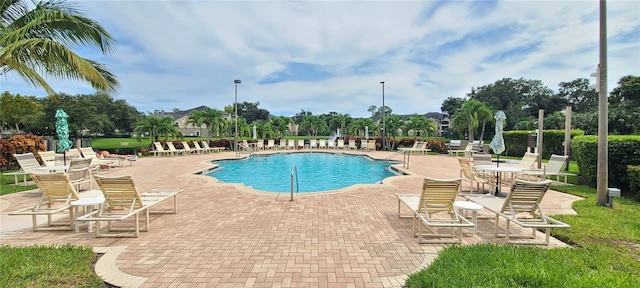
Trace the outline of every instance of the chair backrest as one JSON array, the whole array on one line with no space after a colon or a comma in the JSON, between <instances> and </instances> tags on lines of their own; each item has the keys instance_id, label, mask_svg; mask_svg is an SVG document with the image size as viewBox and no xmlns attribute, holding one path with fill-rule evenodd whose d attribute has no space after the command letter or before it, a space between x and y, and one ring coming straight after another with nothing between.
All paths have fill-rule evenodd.
<instances>
[{"instance_id":1,"label":"chair backrest","mask_svg":"<svg viewBox=\"0 0 640 288\"><path fill-rule=\"evenodd\" d=\"M317 146L317 139L311 139L309 140L310 146L310 148L313 148Z\"/></svg>"},{"instance_id":2,"label":"chair backrest","mask_svg":"<svg viewBox=\"0 0 640 288\"><path fill-rule=\"evenodd\" d=\"M449 148L459 148L461 145L461 140L450 140L449 144Z\"/></svg>"},{"instance_id":3,"label":"chair backrest","mask_svg":"<svg viewBox=\"0 0 640 288\"><path fill-rule=\"evenodd\" d=\"M367 147L370 150L375 150L376 148L376 141L374 140L368 140Z\"/></svg>"},{"instance_id":4,"label":"chair backrest","mask_svg":"<svg viewBox=\"0 0 640 288\"><path fill-rule=\"evenodd\" d=\"M13 154L13 155L17 161L22 171L28 173L35 172L37 168L41 168L42 167L33 153L29 152L30 153L17 154Z\"/></svg>"},{"instance_id":5,"label":"chair backrest","mask_svg":"<svg viewBox=\"0 0 640 288\"><path fill-rule=\"evenodd\" d=\"M294 147L294 140L292 139L288 139L287 142L287 147Z\"/></svg>"},{"instance_id":6,"label":"chair backrest","mask_svg":"<svg viewBox=\"0 0 640 288\"><path fill-rule=\"evenodd\" d=\"M170 152L171 151L178 151L175 147L173 143L174 142L167 141L166 144Z\"/></svg>"},{"instance_id":7,"label":"chair backrest","mask_svg":"<svg viewBox=\"0 0 640 288\"><path fill-rule=\"evenodd\" d=\"M515 179L512 185L511 190L504 203L501 209L501 213L515 217L521 216L522 217L540 219L544 219L542 212L539 206L552 181L548 180L539 182L527 181L519 179Z\"/></svg>"},{"instance_id":8,"label":"chair backrest","mask_svg":"<svg viewBox=\"0 0 640 288\"><path fill-rule=\"evenodd\" d=\"M492 165L492 161L491 154L475 153L472 157L474 166L481 165Z\"/></svg>"},{"instance_id":9,"label":"chair backrest","mask_svg":"<svg viewBox=\"0 0 640 288\"><path fill-rule=\"evenodd\" d=\"M524 169L530 169L532 168L534 163L536 162L538 157L538 153L534 153L526 152L525 154L518 165L519 168Z\"/></svg>"},{"instance_id":10,"label":"chair backrest","mask_svg":"<svg viewBox=\"0 0 640 288\"><path fill-rule=\"evenodd\" d=\"M327 147L331 148L335 147L335 139L328 139L327 142Z\"/></svg>"},{"instance_id":11,"label":"chair backrest","mask_svg":"<svg viewBox=\"0 0 640 288\"><path fill-rule=\"evenodd\" d=\"M83 158L98 158L97 154L95 152L92 147L78 147L77 149Z\"/></svg>"},{"instance_id":12,"label":"chair backrest","mask_svg":"<svg viewBox=\"0 0 640 288\"><path fill-rule=\"evenodd\" d=\"M200 146L198 142L196 141L191 142L193 143L195 149L197 150L201 150L204 148L200 147Z\"/></svg>"},{"instance_id":13,"label":"chair backrest","mask_svg":"<svg viewBox=\"0 0 640 288\"><path fill-rule=\"evenodd\" d=\"M417 149L420 144L420 141L414 141L414 143L412 147L410 148L413 149Z\"/></svg>"},{"instance_id":14,"label":"chair backrest","mask_svg":"<svg viewBox=\"0 0 640 288\"><path fill-rule=\"evenodd\" d=\"M87 179L90 177L90 169L92 158L80 158L76 159L70 159L70 165L68 169L69 179L71 181L77 181Z\"/></svg>"},{"instance_id":15,"label":"chair backrest","mask_svg":"<svg viewBox=\"0 0 640 288\"><path fill-rule=\"evenodd\" d=\"M338 139L337 142L337 147L342 147L343 149L344 145L344 139Z\"/></svg>"},{"instance_id":16,"label":"chair backrest","mask_svg":"<svg viewBox=\"0 0 640 288\"><path fill-rule=\"evenodd\" d=\"M264 140L262 139L257 139L256 144L256 148L258 148L259 149L264 147Z\"/></svg>"},{"instance_id":17,"label":"chair backrest","mask_svg":"<svg viewBox=\"0 0 640 288\"><path fill-rule=\"evenodd\" d=\"M157 152L158 151L165 151L164 147L163 146L160 142L154 142L154 146Z\"/></svg>"},{"instance_id":18,"label":"chair backrest","mask_svg":"<svg viewBox=\"0 0 640 288\"><path fill-rule=\"evenodd\" d=\"M472 179L476 179L475 174L468 159L469 158L461 157L457 157L460 165L462 174L465 178Z\"/></svg>"},{"instance_id":19,"label":"chair backrest","mask_svg":"<svg viewBox=\"0 0 640 288\"><path fill-rule=\"evenodd\" d=\"M129 209L129 212L144 206L143 202L136 188L132 177L129 175L110 177L99 175L95 175L95 179L99 186L105 198L105 201L110 209L119 208Z\"/></svg>"},{"instance_id":20,"label":"chair backrest","mask_svg":"<svg viewBox=\"0 0 640 288\"><path fill-rule=\"evenodd\" d=\"M209 146L207 141L203 140L202 141L202 148L207 149L211 149L210 146Z\"/></svg>"},{"instance_id":21,"label":"chair backrest","mask_svg":"<svg viewBox=\"0 0 640 288\"><path fill-rule=\"evenodd\" d=\"M65 203L70 204L71 201L81 199L74 186L70 182L69 175L63 172L57 172L55 173L29 173L32 179L43 194L43 198L50 204L59 203Z\"/></svg>"},{"instance_id":22,"label":"chair backrest","mask_svg":"<svg viewBox=\"0 0 640 288\"><path fill-rule=\"evenodd\" d=\"M275 145L275 139L269 139L267 143L267 146L272 147L276 146Z\"/></svg>"},{"instance_id":23,"label":"chair backrest","mask_svg":"<svg viewBox=\"0 0 640 288\"><path fill-rule=\"evenodd\" d=\"M470 151L472 150L474 145L473 142L468 142L467 145L464 150L466 151Z\"/></svg>"},{"instance_id":24,"label":"chair backrest","mask_svg":"<svg viewBox=\"0 0 640 288\"><path fill-rule=\"evenodd\" d=\"M188 142L184 141L180 142L183 144L183 149L187 151L191 151L192 150L189 145Z\"/></svg>"},{"instance_id":25,"label":"chair backrest","mask_svg":"<svg viewBox=\"0 0 640 288\"><path fill-rule=\"evenodd\" d=\"M80 158L81 156L80 151L77 149L71 149L65 152L67 157L76 158Z\"/></svg>"},{"instance_id":26,"label":"chair backrest","mask_svg":"<svg viewBox=\"0 0 640 288\"><path fill-rule=\"evenodd\" d=\"M567 156L552 154L550 158L545 166L545 173L549 175L559 174L568 158L568 156Z\"/></svg>"},{"instance_id":27,"label":"chair backrest","mask_svg":"<svg viewBox=\"0 0 640 288\"><path fill-rule=\"evenodd\" d=\"M356 141L352 139L353 140L349 140L349 146L350 148L354 148L358 146L356 146Z\"/></svg>"},{"instance_id":28,"label":"chair backrest","mask_svg":"<svg viewBox=\"0 0 640 288\"><path fill-rule=\"evenodd\" d=\"M418 208L418 213L428 215L440 212L454 212L454 202L458 192L461 182L461 178L451 179L436 179L425 177L423 183L422 191Z\"/></svg>"},{"instance_id":29,"label":"chair backrest","mask_svg":"<svg viewBox=\"0 0 640 288\"><path fill-rule=\"evenodd\" d=\"M38 153L40 157L43 161L46 167L47 166L54 166L55 164L55 151L38 151Z\"/></svg>"}]
</instances>

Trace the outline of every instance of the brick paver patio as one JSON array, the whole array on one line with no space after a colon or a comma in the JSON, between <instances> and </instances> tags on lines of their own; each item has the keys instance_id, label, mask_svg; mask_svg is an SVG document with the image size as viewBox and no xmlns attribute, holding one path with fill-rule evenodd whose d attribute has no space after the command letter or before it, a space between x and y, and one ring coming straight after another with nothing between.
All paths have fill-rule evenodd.
<instances>
[{"instance_id":1,"label":"brick paver patio","mask_svg":"<svg viewBox=\"0 0 640 288\"><path fill-rule=\"evenodd\" d=\"M383 184L357 185L334 192L299 194L294 195L294 201L289 201L289 194L262 192L237 184L219 183L213 178L195 173L212 167L210 160L235 157L231 151L222 153L173 157L146 157L138 159L133 165L106 171L107 175L132 175L140 191L171 189L181 189L178 214L151 215L151 231L141 233L140 238L98 238L86 231L32 232L29 216L7 216L8 212L33 204L39 196L37 190L1 196L0 243L4 245L63 244L88 245L104 255L96 265L96 272L109 283L123 287L400 287L408 275L427 266L446 245L419 244L411 234L411 220L397 218L398 203L394 193L418 194L422 184L421 177L454 178L459 176L459 166L455 157L441 156L412 155L408 172L414 175L387 178ZM547 214L573 213L570 203L579 198L550 190L542 203ZM464 237L464 245L486 242L499 243L504 241L493 236L493 220L479 219L478 234L472 235L468 230ZM385 159L391 152L367 152L371 157ZM551 247L566 246L561 242L552 238ZM339 153L363 153L339 150Z\"/></svg>"}]
</instances>

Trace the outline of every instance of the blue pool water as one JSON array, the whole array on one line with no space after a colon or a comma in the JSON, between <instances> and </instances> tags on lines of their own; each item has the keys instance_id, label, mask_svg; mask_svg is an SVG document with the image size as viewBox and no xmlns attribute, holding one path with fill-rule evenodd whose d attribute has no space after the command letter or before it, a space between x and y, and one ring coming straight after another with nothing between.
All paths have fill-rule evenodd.
<instances>
[{"instance_id":1,"label":"blue pool water","mask_svg":"<svg viewBox=\"0 0 640 288\"><path fill-rule=\"evenodd\" d=\"M269 155L253 156L246 159L217 161L213 163L219 164L219 168L207 174L221 181L231 183L243 183L247 186L251 186L255 189L274 192L290 192L291 171L295 164L297 168L299 190L296 190L294 181L294 191L301 192L315 192L341 189L356 184L374 184L388 177L397 175L387 169L388 163L384 161L377 161L364 156L327 153L287 153Z\"/></svg>"}]
</instances>

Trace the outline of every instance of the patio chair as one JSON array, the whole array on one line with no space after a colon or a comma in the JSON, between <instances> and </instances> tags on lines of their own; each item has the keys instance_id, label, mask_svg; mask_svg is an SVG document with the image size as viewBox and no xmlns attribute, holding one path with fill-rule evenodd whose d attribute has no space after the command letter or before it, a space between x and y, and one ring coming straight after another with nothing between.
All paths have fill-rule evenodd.
<instances>
[{"instance_id":1,"label":"patio chair","mask_svg":"<svg viewBox=\"0 0 640 288\"><path fill-rule=\"evenodd\" d=\"M177 150L172 141L167 141L165 144L167 145L168 151L170 151L174 153L174 155L185 155L185 152L189 151L184 149Z\"/></svg>"},{"instance_id":2,"label":"patio chair","mask_svg":"<svg viewBox=\"0 0 640 288\"><path fill-rule=\"evenodd\" d=\"M560 155L552 154L546 164L543 164L543 169L528 170L524 170L518 174L518 177L526 179L535 178L533 179L545 180L551 176L555 175L556 177L555 181L559 182L560 176L564 176L564 182L567 183L567 176L571 175L575 176L575 174L570 173L562 171L567 161L568 157L567 155Z\"/></svg>"},{"instance_id":3,"label":"patio chair","mask_svg":"<svg viewBox=\"0 0 640 288\"><path fill-rule=\"evenodd\" d=\"M202 143L202 147L205 149L209 149L215 152L218 152L224 150L226 149L223 147L210 147L207 141L203 140Z\"/></svg>"},{"instance_id":4,"label":"patio chair","mask_svg":"<svg viewBox=\"0 0 640 288\"><path fill-rule=\"evenodd\" d=\"M515 179L512 185L510 192L506 198L502 198L485 195L481 196L477 195L463 195L469 200L482 205L487 209L495 214L496 223L495 228L495 237L505 237L506 243L520 244L549 245L550 241L550 230L553 228L569 228L569 225L554 219L544 214L540 207L540 203L549 188L551 181L547 180L539 182L535 182L519 179ZM533 242L511 241L512 238L527 238L532 239L536 237L536 230L544 230L546 236L544 242ZM531 235L513 235L510 226L511 222L525 229L531 229ZM499 219L503 217L506 221L506 226L504 235L499 233Z\"/></svg>"},{"instance_id":5,"label":"patio chair","mask_svg":"<svg viewBox=\"0 0 640 288\"><path fill-rule=\"evenodd\" d=\"M327 142L326 139L319 139L319 141L317 147L319 149L326 149Z\"/></svg>"},{"instance_id":6,"label":"patio chair","mask_svg":"<svg viewBox=\"0 0 640 288\"><path fill-rule=\"evenodd\" d=\"M23 175L23 182L26 186L27 181L26 178L27 174L33 173L37 172L36 169L43 167L38 161L36 157L35 157L33 153L29 152L30 153L16 154L12 154L17 161L20 167L19 171L4 173L4 175L14 175L14 184L18 184L18 175Z\"/></svg>"},{"instance_id":7,"label":"patio chair","mask_svg":"<svg viewBox=\"0 0 640 288\"><path fill-rule=\"evenodd\" d=\"M199 141L193 141L192 143L194 146L194 148L196 151L200 151L200 153L204 154L213 152L213 149L206 149L200 146L201 145L197 142Z\"/></svg>"},{"instance_id":8,"label":"patio chair","mask_svg":"<svg viewBox=\"0 0 640 288\"><path fill-rule=\"evenodd\" d=\"M97 175L95 178L104 196L105 202L99 209L91 213L76 218L76 221L96 221L96 237L138 237L140 231L148 231L149 227L149 214L154 213L177 213L177 196L179 192L155 192L139 193L130 175L111 177ZM169 198L173 198L173 207L170 209L150 211L150 209L157 204ZM108 222L107 229L101 229L101 222ZM127 220L132 217L134 218L134 224ZM140 214L142 213L144 220L141 224ZM117 226L112 222L117 222L124 225Z\"/></svg>"},{"instance_id":9,"label":"patio chair","mask_svg":"<svg viewBox=\"0 0 640 288\"><path fill-rule=\"evenodd\" d=\"M480 183L482 185L483 192L486 183L489 187L489 191L494 191L495 186L495 178L490 174L486 174L482 172L474 170L471 165L468 158L461 157L457 157L460 165L461 166L460 175L463 181L468 181L470 185L470 193L474 194L474 181L476 184L476 190L480 193Z\"/></svg>"},{"instance_id":10,"label":"patio chair","mask_svg":"<svg viewBox=\"0 0 640 288\"><path fill-rule=\"evenodd\" d=\"M353 140L349 140L348 145L349 149L353 150L357 150L357 148L356 141L352 139Z\"/></svg>"},{"instance_id":11,"label":"patio chair","mask_svg":"<svg viewBox=\"0 0 640 288\"><path fill-rule=\"evenodd\" d=\"M187 141L181 141L181 143L183 146L184 153L189 154L199 154L203 152L200 150L192 149L188 143Z\"/></svg>"},{"instance_id":12,"label":"patio chair","mask_svg":"<svg viewBox=\"0 0 640 288\"><path fill-rule=\"evenodd\" d=\"M163 146L160 142L153 142L155 150L150 151L154 154L154 156L162 155L162 156L166 155L170 156L174 156L175 154L173 151L165 150Z\"/></svg>"},{"instance_id":13,"label":"patio chair","mask_svg":"<svg viewBox=\"0 0 640 288\"><path fill-rule=\"evenodd\" d=\"M35 206L25 208L9 213L9 215L14 216L27 215L32 216L33 231L48 230L73 230L74 226L74 217L71 202L81 199L81 197L95 197L99 195L93 192L79 194L72 183L70 182L69 175L63 172L57 172L55 173L30 173L31 177L38 187L42 194ZM47 226L38 226L38 216L47 216ZM60 213L68 213L68 218L59 217L54 221L53 216Z\"/></svg>"},{"instance_id":14,"label":"patio chair","mask_svg":"<svg viewBox=\"0 0 640 288\"><path fill-rule=\"evenodd\" d=\"M460 152L464 157L471 157L473 154L473 142L468 142L466 146L463 150L449 150L449 155L452 156L459 156Z\"/></svg>"},{"instance_id":15,"label":"patio chair","mask_svg":"<svg viewBox=\"0 0 640 288\"><path fill-rule=\"evenodd\" d=\"M77 149L82 157L83 158L93 159L91 165L94 167L92 172L96 172L99 168L104 168L108 169L114 167L122 167L125 159L121 158L111 158L99 157L92 147L78 147Z\"/></svg>"},{"instance_id":16,"label":"patio chair","mask_svg":"<svg viewBox=\"0 0 640 288\"><path fill-rule=\"evenodd\" d=\"M258 150L264 150L265 148L264 144L264 140L262 139L257 139L255 143L255 148L256 152Z\"/></svg>"},{"instance_id":17,"label":"patio chair","mask_svg":"<svg viewBox=\"0 0 640 288\"><path fill-rule=\"evenodd\" d=\"M295 148L295 144L293 139L289 139L287 140L286 149L293 149Z\"/></svg>"},{"instance_id":18,"label":"patio chair","mask_svg":"<svg viewBox=\"0 0 640 288\"><path fill-rule=\"evenodd\" d=\"M317 139L310 139L309 142L309 149L312 149L317 148Z\"/></svg>"},{"instance_id":19,"label":"patio chair","mask_svg":"<svg viewBox=\"0 0 640 288\"><path fill-rule=\"evenodd\" d=\"M330 149L336 149L335 139L328 139L327 142L327 148Z\"/></svg>"},{"instance_id":20,"label":"patio chair","mask_svg":"<svg viewBox=\"0 0 640 288\"><path fill-rule=\"evenodd\" d=\"M451 141L447 144L449 157L450 156L454 155L452 153L453 150L459 150L461 146L462 141L460 140L449 140Z\"/></svg>"},{"instance_id":21,"label":"patio chair","mask_svg":"<svg viewBox=\"0 0 640 288\"><path fill-rule=\"evenodd\" d=\"M483 165L494 165L496 164L492 162L491 154L481 153L474 153L473 157L472 155L473 164L474 166Z\"/></svg>"},{"instance_id":22,"label":"patio chair","mask_svg":"<svg viewBox=\"0 0 640 288\"><path fill-rule=\"evenodd\" d=\"M45 166L54 166L56 165L55 160L55 151L38 151L38 153L43 162L44 162Z\"/></svg>"},{"instance_id":23,"label":"patio chair","mask_svg":"<svg viewBox=\"0 0 640 288\"><path fill-rule=\"evenodd\" d=\"M278 147L275 144L275 139L268 139L266 144L265 149L272 149L274 150Z\"/></svg>"},{"instance_id":24,"label":"patio chair","mask_svg":"<svg viewBox=\"0 0 640 288\"><path fill-rule=\"evenodd\" d=\"M422 191L420 195L405 195L395 194L398 198L398 215L402 218L400 214L401 202L412 211L413 225L412 229L414 236L418 236L418 243L462 243L462 228L475 228L475 224L459 214L454 207L454 202L457 195L461 182L461 178L443 180L424 177ZM422 233L422 226L438 229L446 228L451 229L451 233ZM425 236L431 239L422 240ZM458 236L456 237L456 229Z\"/></svg>"},{"instance_id":25,"label":"patio chair","mask_svg":"<svg viewBox=\"0 0 640 288\"><path fill-rule=\"evenodd\" d=\"M282 149L282 150L286 150L287 148L287 144L285 139L279 139L278 145L276 147L277 150Z\"/></svg>"},{"instance_id":26,"label":"patio chair","mask_svg":"<svg viewBox=\"0 0 640 288\"><path fill-rule=\"evenodd\" d=\"M76 191L80 191L81 184L88 183L90 191L92 188L92 162L93 158L81 158L79 159L71 159L70 162L69 167L67 172L69 176L69 180L73 186L75 184Z\"/></svg>"}]
</instances>

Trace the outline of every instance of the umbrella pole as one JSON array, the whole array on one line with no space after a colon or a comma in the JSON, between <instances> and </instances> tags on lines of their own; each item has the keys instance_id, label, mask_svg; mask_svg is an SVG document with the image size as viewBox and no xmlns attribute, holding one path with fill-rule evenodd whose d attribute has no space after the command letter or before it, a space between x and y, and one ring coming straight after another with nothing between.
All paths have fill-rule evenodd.
<instances>
[{"instance_id":1,"label":"umbrella pole","mask_svg":"<svg viewBox=\"0 0 640 288\"><path fill-rule=\"evenodd\" d=\"M66 166L66 151L63 151L63 165Z\"/></svg>"},{"instance_id":2,"label":"umbrella pole","mask_svg":"<svg viewBox=\"0 0 640 288\"><path fill-rule=\"evenodd\" d=\"M496 176L496 187L495 196L499 196L499 190L500 184L499 186L500 177L500 173L501 172L497 171ZM500 154L497 154L497 167L499 167L500 160L499 157Z\"/></svg>"}]
</instances>

